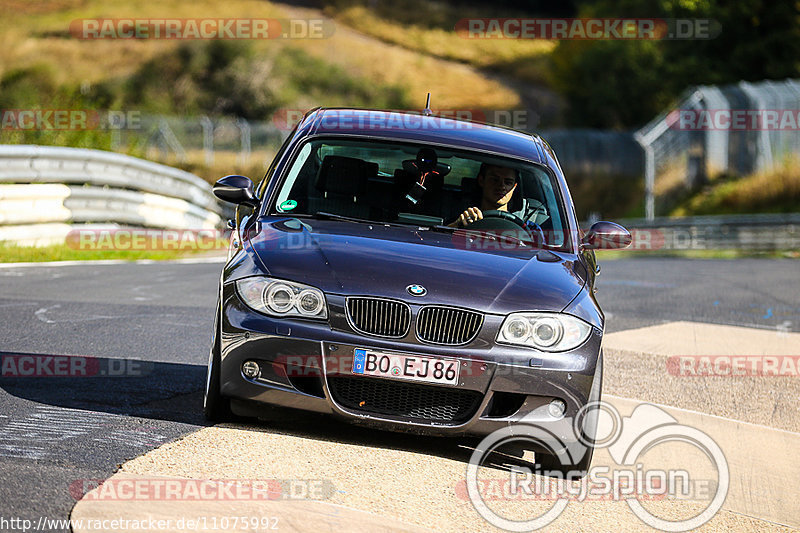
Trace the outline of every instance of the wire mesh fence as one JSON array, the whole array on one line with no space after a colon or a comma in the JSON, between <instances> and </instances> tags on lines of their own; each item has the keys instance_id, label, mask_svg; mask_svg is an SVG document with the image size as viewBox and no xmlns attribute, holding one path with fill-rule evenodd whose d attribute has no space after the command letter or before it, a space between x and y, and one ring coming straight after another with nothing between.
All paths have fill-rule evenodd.
<instances>
[{"instance_id":1,"label":"wire mesh fence","mask_svg":"<svg viewBox=\"0 0 800 533\"><path fill-rule=\"evenodd\" d=\"M632 132L580 129L565 129L561 130L546 130L539 132L553 148L565 173L569 175L641 176L643 165L642 151L634 139Z\"/></svg>"},{"instance_id":2,"label":"wire mesh fence","mask_svg":"<svg viewBox=\"0 0 800 533\"><path fill-rule=\"evenodd\" d=\"M642 147L645 157L646 217L651 219L658 214L656 200L681 187L695 187L720 174L745 175L773 170L800 154L800 80L795 80L753 82L744 82L723 86L698 86L687 91L676 106L666 111L635 133L635 137Z\"/></svg>"},{"instance_id":3,"label":"wire mesh fence","mask_svg":"<svg viewBox=\"0 0 800 533\"><path fill-rule=\"evenodd\" d=\"M133 145L142 147L147 158L163 161L174 160L182 164L193 159L211 167L220 154L235 155L237 165L246 166L270 154L274 154L289 132L269 122L251 121L240 118L223 117L211 119L207 116L185 117L150 115L140 115L135 127L121 128L111 131L114 136L112 147L116 150Z\"/></svg>"}]
</instances>

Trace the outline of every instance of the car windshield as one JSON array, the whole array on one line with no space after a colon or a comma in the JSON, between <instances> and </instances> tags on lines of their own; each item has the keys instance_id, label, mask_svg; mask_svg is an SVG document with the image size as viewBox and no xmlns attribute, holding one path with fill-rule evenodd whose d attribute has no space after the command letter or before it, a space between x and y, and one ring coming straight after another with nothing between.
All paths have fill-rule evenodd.
<instances>
[{"instance_id":1,"label":"car windshield","mask_svg":"<svg viewBox=\"0 0 800 533\"><path fill-rule=\"evenodd\" d=\"M491 230L495 223L499 229L515 228L520 233L541 235L542 245L552 248L565 247L568 234L557 181L544 167L533 163L476 152L435 146L364 139L325 138L307 141L299 151L280 185L272 213L299 216L343 217L379 223L395 223L443 229L449 226L470 228L459 216L468 208L477 208L489 213L478 228Z\"/></svg>"}]
</instances>

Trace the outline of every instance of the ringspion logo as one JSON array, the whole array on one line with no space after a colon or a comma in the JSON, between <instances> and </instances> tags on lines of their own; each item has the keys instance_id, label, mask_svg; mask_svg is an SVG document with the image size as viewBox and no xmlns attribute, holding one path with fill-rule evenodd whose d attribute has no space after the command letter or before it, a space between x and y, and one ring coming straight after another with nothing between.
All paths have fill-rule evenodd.
<instances>
[{"instance_id":1,"label":"ringspion logo","mask_svg":"<svg viewBox=\"0 0 800 533\"><path fill-rule=\"evenodd\" d=\"M573 417L566 418L557 433L539 420L540 413L528 415L519 422L492 432L477 445L469 461L464 482L456 485L456 495L468 498L480 515L493 526L510 531L531 531L543 528L556 520L570 503L608 500L625 502L633 514L650 527L665 531L680 532L699 528L715 516L725 502L730 484L730 472L724 452L714 440L700 429L680 423L667 412L657 406L645 403L638 405L629 417L623 417L612 404L601 402L589 402ZM486 465L492 465L491 455L509 445L520 446L529 450L540 450L556 459L551 466L536 458L537 468L511 466L506 477L485 479ZM553 505L544 512L540 506L530 506L528 519L508 518L487 501L552 501ZM695 448L691 453L704 458L701 466L677 464L666 461L645 464L644 458L657 447L665 451L665 457L676 456L676 447L684 457L688 448ZM677 518L661 507L642 505L649 501L689 500L701 510L693 517ZM592 449L606 448L613 463L578 466ZM597 421L601 416L606 420L601 431Z\"/></svg>"}]
</instances>

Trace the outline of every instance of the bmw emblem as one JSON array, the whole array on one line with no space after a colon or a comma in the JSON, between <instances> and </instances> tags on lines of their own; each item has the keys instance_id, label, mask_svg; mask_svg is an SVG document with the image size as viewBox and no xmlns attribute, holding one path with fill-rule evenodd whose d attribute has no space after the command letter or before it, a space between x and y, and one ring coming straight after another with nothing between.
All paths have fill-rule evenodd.
<instances>
[{"instance_id":1,"label":"bmw emblem","mask_svg":"<svg viewBox=\"0 0 800 533\"><path fill-rule=\"evenodd\" d=\"M421 285L417 284L412 284L405 288L409 294L419 297L425 296L427 293L427 289Z\"/></svg>"}]
</instances>

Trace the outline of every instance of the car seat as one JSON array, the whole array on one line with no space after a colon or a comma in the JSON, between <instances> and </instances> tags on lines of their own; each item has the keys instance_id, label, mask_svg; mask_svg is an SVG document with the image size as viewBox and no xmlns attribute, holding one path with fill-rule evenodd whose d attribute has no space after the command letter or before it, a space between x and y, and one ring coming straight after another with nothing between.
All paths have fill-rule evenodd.
<instances>
[{"instance_id":1,"label":"car seat","mask_svg":"<svg viewBox=\"0 0 800 533\"><path fill-rule=\"evenodd\" d=\"M370 207L365 198L368 180L378 174L378 164L351 157L328 155L323 160L316 178L315 187L323 196L309 199L309 210L312 214L320 211L363 218L369 217Z\"/></svg>"}]
</instances>

